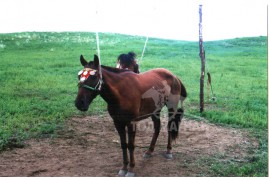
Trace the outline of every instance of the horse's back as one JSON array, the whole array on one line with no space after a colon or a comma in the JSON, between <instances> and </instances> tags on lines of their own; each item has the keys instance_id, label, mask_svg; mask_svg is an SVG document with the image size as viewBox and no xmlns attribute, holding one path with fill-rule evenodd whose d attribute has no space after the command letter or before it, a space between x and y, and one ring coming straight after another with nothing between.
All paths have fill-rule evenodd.
<instances>
[{"instance_id":1,"label":"horse's back","mask_svg":"<svg viewBox=\"0 0 269 180\"><path fill-rule=\"evenodd\" d=\"M140 74L139 75L143 76L147 76L151 74L165 75L169 75L167 74L172 75L173 75L172 72L171 72L168 70L164 68L154 68L156 69L152 69L147 71Z\"/></svg>"},{"instance_id":2,"label":"horse's back","mask_svg":"<svg viewBox=\"0 0 269 180\"><path fill-rule=\"evenodd\" d=\"M163 84L165 82L172 85L172 84L177 78L173 73L166 69L162 68L155 68L157 69L153 69L140 74L139 74L141 81L145 81L146 83L153 84L159 84L159 83Z\"/></svg>"},{"instance_id":3,"label":"horse's back","mask_svg":"<svg viewBox=\"0 0 269 180\"><path fill-rule=\"evenodd\" d=\"M180 79L170 71L164 68L157 68L145 72L141 74L140 73L141 79L145 79L147 82L148 83L150 82L154 84L155 83L157 82L159 84L164 84L164 82L171 86L171 94L179 94L184 97L187 97L187 92L185 87Z\"/></svg>"},{"instance_id":4,"label":"horse's back","mask_svg":"<svg viewBox=\"0 0 269 180\"><path fill-rule=\"evenodd\" d=\"M154 88L155 89L161 89L165 87L170 87L170 90L169 90L172 94L176 94L181 95L184 97L187 95L186 90L180 79L170 71L164 68L157 68L146 71L140 74L137 74L131 71L129 71L121 73L121 75L125 78L122 82L122 90L127 91L127 88L129 93L130 89L131 86L134 91L137 91L134 93L140 96L142 94L143 94L150 89ZM137 94L137 92L141 93Z\"/></svg>"}]
</instances>

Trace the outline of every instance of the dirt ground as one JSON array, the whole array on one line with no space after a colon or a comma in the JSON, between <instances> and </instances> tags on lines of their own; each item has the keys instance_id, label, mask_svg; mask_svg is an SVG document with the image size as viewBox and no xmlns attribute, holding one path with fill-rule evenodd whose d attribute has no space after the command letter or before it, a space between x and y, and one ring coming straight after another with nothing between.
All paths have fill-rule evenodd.
<instances>
[{"instance_id":1,"label":"dirt ground","mask_svg":"<svg viewBox=\"0 0 269 180\"><path fill-rule=\"evenodd\" d=\"M0 176L58 176L95 176L116 176L122 165L122 159L119 141L119 136L115 130L114 125L111 119L108 115L98 116L75 117L67 121L65 127L57 132L57 138L35 139L27 141L25 148L19 148L2 152L0 155ZM166 119L162 117L162 125L163 127L156 145L155 151L152 157L148 159L143 159L143 154L148 148L153 133L151 120L147 119L138 123L138 130L136 138L136 148L135 152L136 160L136 166L135 171L137 176L210 176L208 173L208 163L202 161L209 157L218 157L221 161L232 159L238 161L243 161L249 154L249 149L258 148L258 141L249 137L247 132L242 130L217 126L203 121L197 121L188 119L184 119L180 126L180 132L178 140L173 145L173 160L167 160L162 156L166 149L167 139L167 133L165 129Z\"/></svg>"}]
</instances>

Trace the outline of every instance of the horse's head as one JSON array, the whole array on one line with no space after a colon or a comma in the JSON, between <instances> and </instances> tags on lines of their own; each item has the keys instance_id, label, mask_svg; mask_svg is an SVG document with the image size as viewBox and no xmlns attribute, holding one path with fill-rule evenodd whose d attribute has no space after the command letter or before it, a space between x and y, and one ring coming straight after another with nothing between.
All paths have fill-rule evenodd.
<instances>
[{"instance_id":1,"label":"horse's head","mask_svg":"<svg viewBox=\"0 0 269 180\"><path fill-rule=\"evenodd\" d=\"M102 83L99 72L99 59L97 55L94 55L94 60L89 62L89 63L85 60L83 56L81 54L80 59L81 65L85 67L84 68L83 70L79 71L78 76L79 81L78 86L78 93L77 97L75 101L75 105L79 110L83 111L87 111L89 107L90 104L93 100L99 93L101 89Z\"/></svg>"},{"instance_id":2,"label":"horse's head","mask_svg":"<svg viewBox=\"0 0 269 180\"><path fill-rule=\"evenodd\" d=\"M127 54L122 54L118 56L118 59L116 67L122 69L128 69L134 72L139 74L139 65L137 63L136 58L136 54L134 52L130 52Z\"/></svg>"}]
</instances>

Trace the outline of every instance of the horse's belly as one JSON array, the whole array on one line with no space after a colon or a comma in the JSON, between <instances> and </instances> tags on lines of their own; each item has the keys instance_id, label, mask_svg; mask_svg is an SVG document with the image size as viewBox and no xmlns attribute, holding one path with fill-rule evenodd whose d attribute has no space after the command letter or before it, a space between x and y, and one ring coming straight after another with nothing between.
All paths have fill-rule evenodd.
<instances>
[{"instance_id":1,"label":"horse's belly","mask_svg":"<svg viewBox=\"0 0 269 180\"><path fill-rule=\"evenodd\" d=\"M139 115L138 119L143 119L151 116L160 111L164 105L159 105L161 106L156 105L156 103L153 99L149 98L145 98L147 99L143 99L142 98L141 103L139 111Z\"/></svg>"}]
</instances>

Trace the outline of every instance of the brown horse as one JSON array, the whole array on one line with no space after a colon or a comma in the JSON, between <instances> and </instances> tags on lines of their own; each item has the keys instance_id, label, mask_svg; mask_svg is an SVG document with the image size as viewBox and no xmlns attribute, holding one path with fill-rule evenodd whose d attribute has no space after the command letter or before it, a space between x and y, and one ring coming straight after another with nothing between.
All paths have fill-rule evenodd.
<instances>
[{"instance_id":1,"label":"brown horse","mask_svg":"<svg viewBox=\"0 0 269 180\"><path fill-rule=\"evenodd\" d=\"M100 66L98 56L94 55L94 60L88 63L81 54L80 60L85 69L79 72L79 85L78 94L75 103L76 107L82 111L87 111L93 99L99 94L108 104L108 111L114 122L114 124L119 134L123 156L123 166L117 175L122 176L134 176L134 169L135 165L134 152L135 146L136 122L151 116L154 124L154 131L150 146L144 156L145 157L150 157L154 150L155 146L160 130L160 112L163 107L167 106L169 112L168 131L168 142L165 157L171 160L172 156L172 151L171 141L176 139L178 135L179 125L183 116L183 102L187 95L186 89L182 83L177 77L167 70L162 68L158 69L154 69L140 74L137 74L131 71L104 66ZM127 144L126 130L126 126L128 131L128 142ZM129 150L130 162L128 157L127 148ZM180 101L181 108L177 109ZM101 69L102 77L100 71Z\"/></svg>"}]
</instances>

